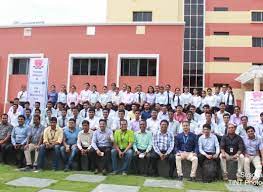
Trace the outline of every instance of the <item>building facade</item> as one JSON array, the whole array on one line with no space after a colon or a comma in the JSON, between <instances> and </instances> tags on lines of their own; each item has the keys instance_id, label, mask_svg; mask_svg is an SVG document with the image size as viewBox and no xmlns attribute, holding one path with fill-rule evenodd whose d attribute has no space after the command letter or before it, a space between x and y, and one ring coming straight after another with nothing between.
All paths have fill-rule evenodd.
<instances>
[{"instance_id":1,"label":"building facade","mask_svg":"<svg viewBox=\"0 0 263 192\"><path fill-rule=\"evenodd\" d=\"M227 84L232 86L239 104L241 104L244 91L253 89L252 82L239 82L238 77L247 71L254 65L261 65L263 61L263 0L231 0L223 1L201 0L107 0L106 19L100 23L89 22L78 24L51 24L13 25L0 27L0 81L0 112L15 97L21 85L27 83L27 76L29 59L33 57L44 57L49 59L49 83L59 86L64 83L68 87L74 84L81 90L85 82L96 84L99 90L105 85L115 82L119 86L126 82L133 87L138 84L142 84L145 91L149 85L171 84L172 88L186 86L201 89Z\"/></svg>"}]
</instances>

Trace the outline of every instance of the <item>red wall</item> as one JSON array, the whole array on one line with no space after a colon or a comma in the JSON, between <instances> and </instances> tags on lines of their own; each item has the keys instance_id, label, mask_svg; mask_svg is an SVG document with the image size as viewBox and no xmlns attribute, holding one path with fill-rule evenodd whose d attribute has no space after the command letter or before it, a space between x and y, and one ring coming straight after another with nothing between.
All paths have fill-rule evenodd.
<instances>
[{"instance_id":1,"label":"red wall","mask_svg":"<svg viewBox=\"0 0 263 192\"><path fill-rule=\"evenodd\" d=\"M208 0L206 2L206 10L209 11L213 11L214 9L214 7L228 7L229 11L240 11L257 10L262 10L263 8L263 4L262 0L222 0L218 1Z\"/></svg>"},{"instance_id":2,"label":"red wall","mask_svg":"<svg viewBox=\"0 0 263 192\"><path fill-rule=\"evenodd\" d=\"M0 28L0 74L1 72L0 81L0 111L4 101L4 97L6 73L8 54L23 54L44 53L44 57L49 58L50 63L49 68L49 84L55 84L59 87L62 84L66 84L67 80L68 59L70 53L86 53L90 54L97 53L109 53L109 59L108 85L112 82L116 82L116 74L117 58L118 54L160 54L160 76L159 80L161 84L169 83L174 87L181 86L182 74L182 51L184 26L180 25L158 26L152 25L146 26L146 35L136 35L136 26L132 25L112 26L113 25L96 26L96 36L86 36L86 26L56 27L36 27L32 28L32 37L23 37L23 28ZM10 76L9 92L8 99L14 98L22 84L26 84L26 76L16 75ZM71 78L71 83L82 89L84 82L88 81L97 85L100 90L104 82L104 77L89 77L75 76ZM155 78L148 78L120 77L120 84L125 83L133 85L140 83L145 87L151 84L155 84Z\"/></svg>"}]
</instances>

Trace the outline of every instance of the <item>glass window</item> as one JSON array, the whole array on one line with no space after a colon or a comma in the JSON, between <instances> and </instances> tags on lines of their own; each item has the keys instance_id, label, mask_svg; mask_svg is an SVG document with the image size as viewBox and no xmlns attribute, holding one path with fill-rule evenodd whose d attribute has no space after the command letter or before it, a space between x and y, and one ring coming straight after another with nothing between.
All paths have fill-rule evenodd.
<instances>
[{"instance_id":1,"label":"glass window","mask_svg":"<svg viewBox=\"0 0 263 192\"><path fill-rule=\"evenodd\" d=\"M156 76L156 65L157 63L156 59L139 59L141 58L135 59L129 59L124 58L122 59L121 60L121 76Z\"/></svg>"},{"instance_id":2,"label":"glass window","mask_svg":"<svg viewBox=\"0 0 263 192\"><path fill-rule=\"evenodd\" d=\"M28 74L29 65L30 59L28 58L14 58L12 61L12 68L13 66L12 74L24 74L24 75Z\"/></svg>"},{"instance_id":3,"label":"glass window","mask_svg":"<svg viewBox=\"0 0 263 192\"><path fill-rule=\"evenodd\" d=\"M253 37L252 40L252 46L255 47L263 47L263 38Z\"/></svg>"},{"instance_id":4,"label":"glass window","mask_svg":"<svg viewBox=\"0 0 263 192\"><path fill-rule=\"evenodd\" d=\"M229 61L229 57L214 57L214 61Z\"/></svg>"},{"instance_id":5,"label":"glass window","mask_svg":"<svg viewBox=\"0 0 263 192\"><path fill-rule=\"evenodd\" d=\"M228 7L214 7L214 11L228 11Z\"/></svg>"},{"instance_id":6,"label":"glass window","mask_svg":"<svg viewBox=\"0 0 263 192\"><path fill-rule=\"evenodd\" d=\"M133 21L136 22L151 22L152 20L152 12L133 12Z\"/></svg>"},{"instance_id":7,"label":"glass window","mask_svg":"<svg viewBox=\"0 0 263 192\"><path fill-rule=\"evenodd\" d=\"M229 35L229 32L214 32L214 35Z\"/></svg>"},{"instance_id":8,"label":"glass window","mask_svg":"<svg viewBox=\"0 0 263 192\"><path fill-rule=\"evenodd\" d=\"M105 75L105 69L106 59L104 58L84 58L78 59L80 58L74 58L73 61L73 75Z\"/></svg>"},{"instance_id":9,"label":"glass window","mask_svg":"<svg viewBox=\"0 0 263 192\"><path fill-rule=\"evenodd\" d=\"M263 12L253 12L251 13L252 15L252 21L263 21Z\"/></svg>"}]
</instances>

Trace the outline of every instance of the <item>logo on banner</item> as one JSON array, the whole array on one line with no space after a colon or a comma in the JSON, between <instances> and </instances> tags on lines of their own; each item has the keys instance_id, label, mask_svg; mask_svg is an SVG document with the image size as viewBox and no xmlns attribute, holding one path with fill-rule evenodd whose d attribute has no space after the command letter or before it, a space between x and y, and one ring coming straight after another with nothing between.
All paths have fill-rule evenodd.
<instances>
[{"instance_id":1,"label":"logo on banner","mask_svg":"<svg viewBox=\"0 0 263 192\"><path fill-rule=\"evenodd\" d=\"M33 66L35 69L42 69L44 67L43 60L41 59L36 59Z\"/></svg>"},{"instance_id":2,"label":"logo on banner","mask_svg":"<svg viewBox=\"0 0 263 192\"><path fill-rule=\"evenodd\" d=\"M262 97L263 93L261 92L253 92L252 95L252 99L255 101L260 101Z\"/></svg>"}]
</instances>

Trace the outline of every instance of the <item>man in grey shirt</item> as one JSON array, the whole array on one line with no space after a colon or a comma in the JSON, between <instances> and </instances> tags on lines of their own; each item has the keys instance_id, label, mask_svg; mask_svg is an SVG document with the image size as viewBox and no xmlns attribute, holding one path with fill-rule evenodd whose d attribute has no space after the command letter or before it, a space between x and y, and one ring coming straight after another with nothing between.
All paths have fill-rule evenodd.
<instances>
[{"instance_id":1,"label":"man in grey shirt","mask_svg":"<svg viewBox=\"0 0 263 192\"><path fill-rule=\"evenodd\" d=\"M38 160L38 156L40 144L42 144L43 136L43 132L45 128L44 126L40 124L40 116L38 115L34 115L33 120L34 123L32 127L30 127L28 133L28 137L27 142L24 148L24 152L26 160L26 165L25 170L30 170L32 166L32 162L31 153L33 151L35 151L35 156L33 166L33 170L36 171L37 169Z\"/></svg>"},{"instance_id":2,"label":"man in grey shirt","mask_svg":"<svg viewBox=\"0 0 263 192\"><path fill-rule=\"evenodd\" d=\"M11 145L10 140L11 134L13 127L12 125L8 123L8 116L7 114L3 114L1 115L0 132L0 151L2 154L3 161L6 165L7 161L7 157L8 151L9 153L12 148L12 143Z\"/></svg>"}]
</instances>

